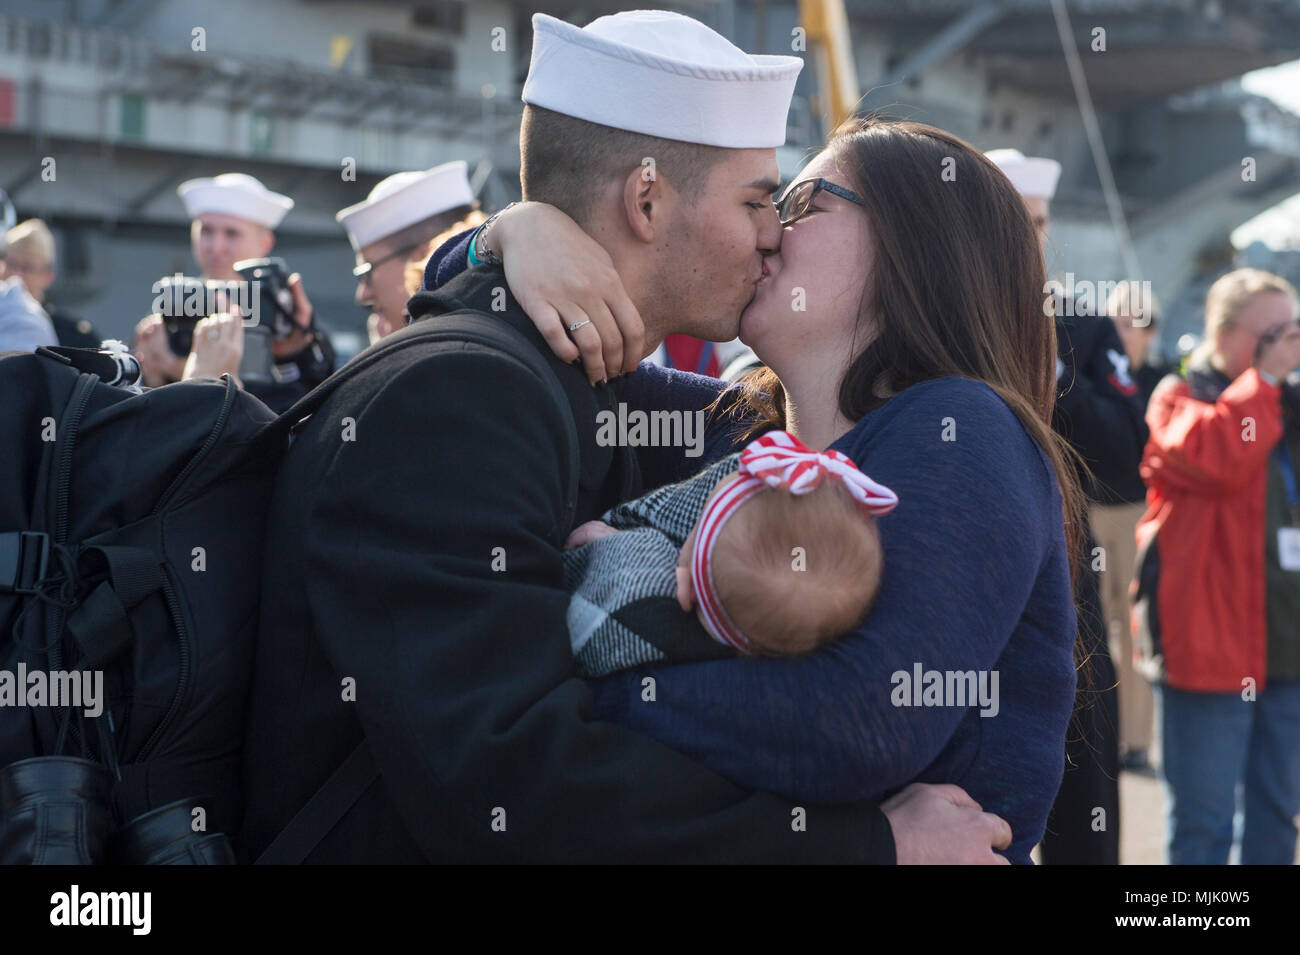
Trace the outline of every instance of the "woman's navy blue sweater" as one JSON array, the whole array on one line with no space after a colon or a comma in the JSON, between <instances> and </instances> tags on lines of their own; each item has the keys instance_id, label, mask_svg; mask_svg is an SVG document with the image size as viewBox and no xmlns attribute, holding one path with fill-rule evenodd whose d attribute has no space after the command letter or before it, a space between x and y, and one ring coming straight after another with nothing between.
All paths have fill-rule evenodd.
<instances>
[{"instance_id":1,"label":"woman's navy blue sweater","mask_svg":"<svg viewBox=\"0 0 1300 955\"><path fill-rule=\"evenodd\" d=\"M957 377L918 383L892 398L832 445L900 496L896 510L879 519L884 555L883 584L869 617L855 632L810 655L783 659L747 658L647 668L611 676L593 684L597 717L643 731L741 784L817 804L882 799L912 781L955 783L1013 827L1010 861L1028 864L1062 779L1065 736L1075 696L1073 646L1076 630L1059 491L1051 463L1008 405L985 384ZM630 408L702 408L715 398L720 382L646 365L615 386ZM678 460L690 474L734 448L734 436L713 424L702 457ZM648 486L675 479L671 454L643 455ZM983 674L986 705L968 690ZM654 701L645 701L644 677L655 679ZM808 542L806 560L817 560L816 541Z\"/></svg>"}]
</instances>

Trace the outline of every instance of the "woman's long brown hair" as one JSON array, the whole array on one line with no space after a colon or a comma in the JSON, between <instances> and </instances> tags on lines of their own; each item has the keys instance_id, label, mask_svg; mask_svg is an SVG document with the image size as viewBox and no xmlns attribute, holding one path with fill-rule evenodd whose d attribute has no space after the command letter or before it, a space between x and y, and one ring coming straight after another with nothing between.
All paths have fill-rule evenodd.
<instances>
[{"instance_id":1,"label":"woman's long brown hair","mask_svg":"<svg viewBox=\"0 0 1300 955\"><path fill-rule=\"evenodd\" d=\"M874 247L872 271L860 310L858 329L874 328L875 336L848 366L839 390L839 408L848 420L856 422L904 389L924 381L954 375L986 383L1008 404L1053 464L1063 503L1063 520L1073 583L1080 572L1084 506L1077 469L1083 465L1077 454L1051 427L1056 391L1057 336L1050 306L1045 306L1046 268L1034 228L1019 193L985 156L955 135L923 124L856 118L838 128L827 147L854 191L863 199ZM784 425L785 393L775 373L763 368L748 378L735 411L761 418L751 433Z\"/></svg>"}]
</instances>

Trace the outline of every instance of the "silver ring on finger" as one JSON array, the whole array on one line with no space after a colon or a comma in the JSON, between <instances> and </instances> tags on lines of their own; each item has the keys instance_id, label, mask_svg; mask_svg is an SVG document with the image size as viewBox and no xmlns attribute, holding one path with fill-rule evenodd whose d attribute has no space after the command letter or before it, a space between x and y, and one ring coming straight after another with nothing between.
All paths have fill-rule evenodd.
<instances>
[{"instance_id":1,"label":"silver ring on finger","mask_svg":"<svg viewBox=\"0 0 1300 955\"><path fill-rule=\"evenodd\" d=\"M591 323L590 319L570 324L568 327L568 332L575 332L582 327Z\"/></svg>"}]
</instances>

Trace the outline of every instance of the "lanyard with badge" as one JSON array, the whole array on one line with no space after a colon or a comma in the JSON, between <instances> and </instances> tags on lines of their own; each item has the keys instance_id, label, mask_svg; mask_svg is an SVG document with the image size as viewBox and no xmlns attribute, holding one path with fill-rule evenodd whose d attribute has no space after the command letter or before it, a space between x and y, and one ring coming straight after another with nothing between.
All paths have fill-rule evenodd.
<instances>
[{"instance_id":1,"label":"lanyard with badge","mask_svg":"<svg viewBox=\"0 0 1300 955\"><path fill-rule=\"evenodd\" d=\"M1278 531L1278 544L1279 562L1283 570L1300 572L1300 488L1298 488L1296 474L1289 452L1285 435L1274 450L1274 457L1282 476L1290 521L1290 525L1280 527Z\"/></svg>"}]
</instances>

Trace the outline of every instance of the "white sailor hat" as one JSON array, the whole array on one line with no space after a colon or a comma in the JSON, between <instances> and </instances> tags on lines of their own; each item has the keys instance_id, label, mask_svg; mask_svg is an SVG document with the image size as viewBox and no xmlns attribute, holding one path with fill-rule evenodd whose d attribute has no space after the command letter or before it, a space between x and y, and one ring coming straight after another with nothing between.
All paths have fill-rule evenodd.
<instances>
[{"instance_id":1,"label":"white sailor hat","mask_svg":"<svg viewBox=\"0 0 1300 955\"><path fill-rule=\"evenodd\" d=\"M441 213L472 204L474 199L467 173L467 162L458 160L421 171L399 172L384 179L375 186L364 201L340 210L335 217L346 229L351 243L356 250Z\"/></svg>"},{"instance_id":2,"label":"white sailor hat","mask_svg":"<svg viewBox=\"0 0 1300 955\"><path fill-rule=\"evenodd\" d=\"M995 149L985 154L1007 177L1023 197L1037 197L1049 200L1053 198L1061 172L1061 164L1054 159L1039 157L1026 157L1016 149Z\"/></svg>"},{"instance_id":3,"label":"white sailor hat","mask_svg":"<svg viewBox=\"0 0 1300 955\"><path fill-rule=\"evenodd\" d=\"M602 16L582 29L545 14L533 14L534 36L530 68L522 93L523 102L594 123L666 139L730 148L770 148L784 145L788 112L796 80L804 61L795 56L749 55L704 24L683 15L666 11L637 10Z\"/></svg>"},{"instance_id":4,"label":"white sailor hat","mask_svg":"<svg viewBox=\"0 0 1300 955\"><path fill-rule=\"evenodd\" d=\"M241 173L225 173L215 177L191 179L181 184L177 191L191 219L208 212L223 213L248 220L274 230L295 204L291 198L269 191L257 178Z\"/></svg>"}]
</instances>

